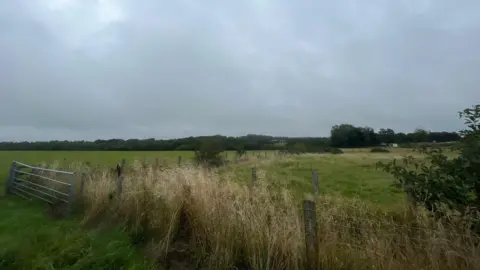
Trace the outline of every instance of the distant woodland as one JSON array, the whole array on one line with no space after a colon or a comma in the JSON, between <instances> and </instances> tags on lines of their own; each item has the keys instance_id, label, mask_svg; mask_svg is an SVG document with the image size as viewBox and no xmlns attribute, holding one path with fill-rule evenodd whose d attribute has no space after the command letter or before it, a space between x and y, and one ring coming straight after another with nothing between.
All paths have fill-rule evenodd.
<instances>
[{"instance_id":1,"label":"distant woodland","mask_svg":"<svg viewBox=\"0 0 480 270\"><path fill-rule=\"evenodd\" d=\"M242 151L255 150L290 150L295 149L302 152L320 152L327 147L349 148L378 146L384 144L396 143L405 147L419 143L438 143L458 141L461 136L455 132L434 132L418 129L411 133L397 133L393 130L388 128L377 131L369 127L358 127L348 124L332 126L330 137L313 137L297 138L256 135L249 135L238 137L231 137L218 135L212 136L191 137L165 140L149 139L117 139L86 141L65 141L7 142L0 142L0 150L87 150L122 151L186 151L197 150L203 142L207 140L216 142L222 149Z\"/></svg>"}]
</instances>

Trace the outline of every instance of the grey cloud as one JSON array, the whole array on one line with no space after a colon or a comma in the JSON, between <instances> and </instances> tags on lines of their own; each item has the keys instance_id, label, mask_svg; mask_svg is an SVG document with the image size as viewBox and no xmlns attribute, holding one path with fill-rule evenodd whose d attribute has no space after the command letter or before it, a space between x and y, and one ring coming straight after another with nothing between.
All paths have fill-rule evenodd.
<instances>
[{"instance_id":1,"label":"grey cloud","mask_svg":"<svg viewBox=\"0 0 480 270\"><path fill-rule=\"evenodd\" d=\"M49 1L1 1L0 6L0 75L1 87L0 112L0 140L73 139L90 139L114 137L160 138L210 134L240 135L248 133L259 133L296 136L326 136L332 125L344 122L377 128L389 127L399 131L410 131L419 126L434 130L456 130L462 127L455 112L480 101L479 82L480 55L477 51L480 46L480 2L468 0L453 4L449 1L371 1L367 3L349 0L333 2L318 1L188 1L77 1L69 8L52 10L48 6ZM104 21L117 17L122 19L108 23Z\"/></svg>"}]
</instances>

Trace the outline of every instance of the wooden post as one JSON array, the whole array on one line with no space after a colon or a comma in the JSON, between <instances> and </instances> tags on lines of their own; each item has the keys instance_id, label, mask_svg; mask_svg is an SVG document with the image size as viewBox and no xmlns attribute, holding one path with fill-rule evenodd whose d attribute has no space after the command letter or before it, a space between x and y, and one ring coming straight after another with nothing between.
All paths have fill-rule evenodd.
<instances>
[{"instance_id":1,"label":"wooden post","mask_svg":"<svg viewBox=\"0 0 480 270\"><path fill-rule=\"evenodd\" d=\"M5 194L7 194L11 192L11 189L15 180L16 176L17 165L15 161L13 161L11 166L8 178L6 182L5 190Z\"/></svg>"},{"instance_id":2,"label":"wooden post","mask_svg":"<svg viewBox=\"0 0 480 270\"><path fill-rule=\"evenodd\" d=\"M305 235L306 255L306 269L317 269L318 244L317 237L317 230L316 209L315 202L310 200L303 200L304 222Z\"/></svg>"},{"instance_id":3,"label":"wooden post","mask_svg":"<svg viewBox=\"0 0 480 270\"><path fill-rule=\"evenodd\" d=\"M125 159L124 159L122 159L122 164L120 167L117 163L117 176L118 174L117 181L117 197L118 195L119 197L123 190L124 170L126 161Z\"/></svg>"},{"instance_id":4,"label":"wooden post","mask_svg":"<svg viewBox=\"0 0 480 270\"><path fill-rule=\"evenodd\" d=\"M225 151L225 160L229 159L228 158L228 153L229 152Z\"/></svg>"},{"instance_id":5,"label":"wooden post","mask_svg":"<svg viewBox=\"0 0 480 270\"><path fill-rule=\"evenodd\" d=\"M81 176L81 178L79 190L80 197L83 197L84 189L84 187L86 179L86 173L82 173Z\"/></svg>"},{"instance_id":6,"label":"wooden post","mask_svg":"<svg viewBox=\"0 0 480 270\"><path fill-rule=\"evenodd\" d=\"M186 199L190 199L191 193L191 186L189 186L185 184L183 187L184 189L185 194L184 192L184 194Z\"/></svg>"},{"instance_id":7,"label":"wooden post","mask_svg":"<svg viewBox=\"0 0 480 270\"><path fill-rule=\"evenodd\" d=\"M252 168L251 183L251 188L253 188L254 187L257 180L257 171L256 167L254 167Z\"/></svg>"},{"instance_id":8,"label":"wooden post","mask_svg":"<svg viewBox=\"0 0 480 270\"><path fill-rule=\"evenodd\" d=\"M319 185L318 172L317 170L313 170L312 173L312 183L314 188L314 192L315 196L318 196L319 194Z\"/></svg>"},{"instance_id":9,"label":"wooden post","mask_svg":"<svg viewBox=\"0 0 480 270\"><path fill-rule=\"evenodd\" d=\"M177 164L179 167L182 163L182 156L178 156Z\"/></svg>"},{"instance_id":10,"label":"wooden post","mask_svg":"<svg viewBox=\"0 0 480 270\"><path fill-rule=\"evenodd\" d=\"M157 156L155 159L155 165L158 169L159 165L159 160Z\"/></svg>"},{"instance_id":11,"label":"wooden post","mask_svg":"<svg viewBox=\"0 0 480 270\"><path fill-rule=\"evenodd\" d=\"M414 197L412 196L410 192L413 187L411 184L407 184L403 185L404 192L406 193L406 203L407 203L409 207L414 205L415 203Z\"/></svg>"},{"instance_id":12,"label":"wooden post","mask_svg":"<svg viewBox=\"0 0 480 270\"><path fill-rule=\"evenodd\" d=\"M405 194L405 199L407 210L407 214L409 218L412 217L413 217L416 203L414 198L412 194L411 193L411 189L414 187L410 184L407 184L403 186L403 187Z\"/></svg>"}]
</instances>

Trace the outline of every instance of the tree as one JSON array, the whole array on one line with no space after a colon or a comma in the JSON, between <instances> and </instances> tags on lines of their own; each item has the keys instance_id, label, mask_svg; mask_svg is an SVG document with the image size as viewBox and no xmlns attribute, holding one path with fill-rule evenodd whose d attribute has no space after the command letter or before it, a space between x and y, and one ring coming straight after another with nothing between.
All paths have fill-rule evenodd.
<instances>
[{"instance_id":1,"label":"tree","mask_svg":"<svg viewBox=\"0 0 480 270\"><path fill-rule=\"evenodd\" d=\"M467 128L460 133L464 136L453 149L459 152L459 156L454 158L449 158L441 148L429 148L423 147L418 150L426 155L426 160L418 160L411 156L403 157L403 165L399 164L396 159L388 163L378 163L379 168L393 175L396 179L396 183L398 187L402 187L418 204L422 204L429 210L437 215L441 216L445 214L445 210L455 210L465 215L469 213L473 209L479 209L480 205L480 104L459 112L460 118L464 119ZM416 134L424 137L427 133L422 130L417 130Z\"/></svg>"},{"instance_id":2,"label":"tree","mask_svg":"<svg viewBox=\"0 0 480 270\"><path fill-rule=\"evenodd\" d=\"M199 148L195 153L195 161L199 164L204 165L210 167L215 167L219 166L223 163L223 159L220 155L224 150L221 145L220 141L214 139L210 139L204 141Z\"/></svg>"},{"instance_id":3,"label":"tree","mask_svg":"<svg viewBox=\"0 0 480 270\"><path fill-rule=\"evenodd\" d=\"M388 128L389 129L382 129L384 128L380 129L378 135L379 133L379 138L381 142L386 143L391 143L395 142L395 133L392 129Z\"/></svg>"},{"instance_id":4,"label":"tree","mask_svg":"<svg viewBox=\"0 0 480 270\"><path fill-rule=\"evenodd\" d=\"M351 145L356 138L352 138L356 135L357 131L356 129L357 128L352 125L348 124L343 124L339 125L336 125L332 127L331 132L331 145L334 147L351 147Z\"/></svg>"},{"instance_id":5,"label":"tree","mask_svg":"<svg viewBox=\"0 0 480 270\"><path fill-rule=\"evenodd\" d=\"M416 142L427 142L429 138L429 132L425 130L420 128L416 128L412 135L413 137L413 141Z\"/></svg>"}]
</instances>

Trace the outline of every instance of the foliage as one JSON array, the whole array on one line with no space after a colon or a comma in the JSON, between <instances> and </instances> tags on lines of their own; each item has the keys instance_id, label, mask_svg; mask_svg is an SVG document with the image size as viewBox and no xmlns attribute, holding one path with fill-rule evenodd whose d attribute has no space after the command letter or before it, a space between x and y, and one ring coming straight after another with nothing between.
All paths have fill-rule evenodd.
<instances>
[{"instance_id":1,"label":"foliage","mask_svg":"<svg viewBox=\"0 0 480 270\"><path fill-rule=\"evenodd\" d=\"M195 161L199 164L205 165L209 167L215 167L219 166L223 163L223 159L220 155L224 150L221 144L218 140L209 139L204 141L199 148L195 153Z\"/></svg>"},{"instance_id":2,"label":"foliage","mask_svg":"<svg viewBox=\"0 0 480 270\"><path fill-rule=\"evenodd\" d=\"M370 152L375 153L389 153L390 151L388 149L379 147L374 147L376 148L372 148Z\"/></svg>"},{"instance_id":3,"label":"foliage","mask_svg":"<svg viewBox=\"0 0 480 270\"><path fill-rule=\"evenodd\" d=\"M460 139L459 133L451 132L429 132L420 129L416 129L415 132L406 134L404 133L396 133L391 129L380 129L378 133L375 133L373 129L369 127L358 127L348 124L334 125L331 130L331 146L334 147L346 148L351 147L361 147L376 146L382 143L395 143L399 144L428 142L430 143L434 141L439 143L442 142L456 141Z\"/></svg>"},{"instance_id":4,"label":"foliage","mask_svg":"<svg viewBox=\"0 0 480 270\"><path fill-rule=\"evenodd\" d=\"M457 211L463 214L470 213L472 209L478 209L480 206L480 105L476 105L471 108L468 108L459 113L460 117L464 119L467 129L460 132L463 137L459 142L452 150L459 152L459 156L454 158L448 158L445 154L443 148L433 148L421 147L418 151L426 155L426 160L420 161L411 156L404 157L401 165L396 159L388 163L378 163L379 167L391 174L397 179L397 186L402 187L411 197L415 202L423 204L427 209L439 215L445 214L445 211Z\"/></svg>"}]
</instances>

